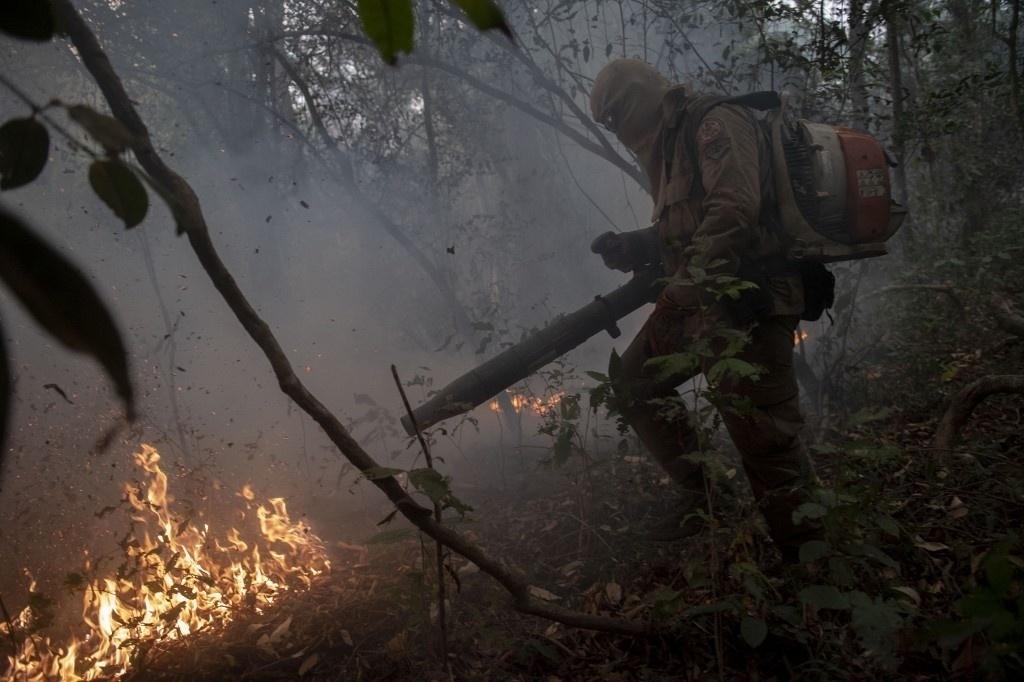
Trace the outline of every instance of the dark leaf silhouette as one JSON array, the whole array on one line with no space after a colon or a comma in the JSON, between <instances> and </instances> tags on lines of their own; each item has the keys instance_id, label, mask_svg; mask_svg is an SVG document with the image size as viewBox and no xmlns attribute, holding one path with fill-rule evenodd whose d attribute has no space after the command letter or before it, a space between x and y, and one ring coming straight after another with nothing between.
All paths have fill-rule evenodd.
<instances>
[{"instance_id":1,"label":"dark leaf silhouette","mask_svg":"<svg viewBox=\"0 0 1024 682\"><path fill-rule=\"evenodd\" d=\"M149 204L148 195L143 185L131 170L120 161L112 160L94 161L89 170L89 181L96 194L124 221L127 228L131 228L141 223L147 213Z\"/></svg>"},{"instance_id":2,"label":"dark leaf silhouette","mask_svg":"<svg viewBox=\"0 0 1024 682\"><path fill-rule=\"evenodd\" d=\"M453 0L454 4L463 10L470 21L475 27L481 30L497 29L510 38L512 34L499 7L490 0Z\"/></svg>"},{"instance_id":3,"label":"dark leaf silhouette","mask_svg":"<svg viewBox=\"0 0 1024 682\"><path fill-rule=\"evenodd\" d=\"M54 34L54 22L49 3L38 0L4 0L0 5L0 31L16 37L38 41L48 41Z\"/></svg>"},{"instance_id":4,"label":"dark leaf silhouette","mask_svg":"<svg viewBox=\"0 0 1024 682\"><path fill-rule=\"evenodd\" d=\"M410 0L358 0L358 12L366 34L375 44L385 62L394 65L398 52L409 53L413 46L414 19Z\"/></svg>"},{"instance_id":5,"label":"dark leaf silhouette","mask_svg":"<svg viewBox=\"0 0 1024 682\"><path fill-rule=\"evenodd\" d=\"M119 154L130 147L134 140L134 135L118 120L110 116L100 113L85 105L73 105L67 107L68 115L78 124L105 149L108 154L112 156Z\"/></svg>"},{"instance_id":6,"label":"dark leaf silhouette","mask_svg":"<svg viewBox=\"0 0 1024 682\"><path fill-rule=\"evenodd\" d=\"M39 175L45 166L49 151L49 135L45 126L33 118L21 118L8 121L0 129L0 189L12 189L29 183Z\"/></svg>"},{"instance_id":7,"label":"dark leaf silhouette","mask_svg":"<svg viewBox=\"0 0 1024 682\"><path fill-rule=\"evenodd\" d=\"M0 208L0 277L35 320L55 338L70 349L92 355L102 364L124 402L129 420L134 418L133 390L130 381L125 347L120 333L109 311L83 273L73 264L34 234L25 224Z\"/></svg>"}]
</instances>

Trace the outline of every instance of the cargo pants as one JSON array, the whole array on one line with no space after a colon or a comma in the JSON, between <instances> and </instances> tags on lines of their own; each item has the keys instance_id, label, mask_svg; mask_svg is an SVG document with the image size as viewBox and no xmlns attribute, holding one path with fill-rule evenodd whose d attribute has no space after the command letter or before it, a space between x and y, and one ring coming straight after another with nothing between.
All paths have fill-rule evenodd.
<instances>
[{"instance_id":1,"label":"cargo pants","mask_svg":"<svg viewBox=\"0 0 1024 682\"><path fill-rule=\"evenodd\" d=\"M817 537L821 530L813 522L793 523L792 512L808 498L808 486L812 478L811 463L799 436L803 422L799 407L798 389L791 360L798 316L776 315L761 319L750 331L750 342L735 357L763 368L764 372L757 380L726 375L714 389L720 394L744 398L744 408L720 407L721 417L742 459L742 464L774 540L784 551L797 549L801 543ZM692 325L667 323L654 314L611 370L612 383L623 416L659 464L690 499L703 501L705 488L702 467L683 456L699 450L698 435L690 420L660 416L665 399L679 397L675 389L697 373L680 374L658 381L643 366L652 357L685 350L686 339L695 333ZM715 359L709 357L700 369L706 372Z\"/></svg>"}]
</instances>

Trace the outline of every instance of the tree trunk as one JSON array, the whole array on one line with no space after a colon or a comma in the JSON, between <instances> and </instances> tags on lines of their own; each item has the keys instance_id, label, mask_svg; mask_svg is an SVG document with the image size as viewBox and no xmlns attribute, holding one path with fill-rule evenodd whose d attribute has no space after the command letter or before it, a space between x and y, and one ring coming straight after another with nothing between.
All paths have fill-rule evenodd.
<instances>
[{"instance_id":1,"label":"tree trunk","mask_svg":"<svg viewBox=\"0 0 1024 682\"><path fill-rule=\"evenodd\" d=\"M870 31L865 10L865 0L850 0L848 22L849 55L848 68L848 89L851 105L851 114L850 119L853 127L863 130L868 130L868 99L865 75L865 65Z\"/></svg>"},{"instance_id":2,"label":"tree trunk","mask_svg":"<svg viewBox=\"0 0 1024 682\"><path fill-rule=\"evenodd\" d=\"M1016 115L1021 135L1024 136L1024 102L1022 98L1020 81L1021 77L1018 53L1018 40L1020 21L1020 10L1021 0L1011 0L1011 18L1007 37L1009 74L1010 84L1011 106Z\"/></svg>"},{"instance_id":3,"label":"tree trunk","mask_svg":"<svg viewBox=\"0 0 1024 682\"><path fill-rule=\"evenodd\" d=\"M905 166L904 91L902 69L900 59L900 19L893 10L886 20L886 42L890 82L890 94L892 102L892 148L897 164L894 172L896 181L893 195L900 204L907 205L907 175ZM904 237L908 236L908 225L902 228Z\"/></svg>"}]
</instances>

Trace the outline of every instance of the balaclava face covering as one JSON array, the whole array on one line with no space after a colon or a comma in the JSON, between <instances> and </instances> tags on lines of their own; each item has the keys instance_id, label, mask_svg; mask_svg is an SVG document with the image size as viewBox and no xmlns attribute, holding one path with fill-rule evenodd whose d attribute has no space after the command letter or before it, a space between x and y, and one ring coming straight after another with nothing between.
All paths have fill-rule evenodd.
<instances>
[{"instance_id":1,"label":"balaclava face covering","mask_svg":"<svg viewBox=\"0 0 1024 682\"><path fill-rule=\"evenodd\" d=\"M620 141L634 152L645 167L649 167L661 117L661 103L670 86L669 82L651 66L639 60L619 59L608 63L596 76L590 100L592 114L595 120L612 130Z\"/></svg>"}]
</instances>

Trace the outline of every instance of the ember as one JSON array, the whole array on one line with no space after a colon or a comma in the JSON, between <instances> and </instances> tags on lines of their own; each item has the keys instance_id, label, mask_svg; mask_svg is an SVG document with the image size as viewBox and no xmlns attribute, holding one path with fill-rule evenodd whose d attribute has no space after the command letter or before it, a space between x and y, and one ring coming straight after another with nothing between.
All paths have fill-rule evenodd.
<instances>
[{"instance_id":1,"label":"ember","mask_svg":"<svg viewBox=\"0 0 1024 682\"><path fill-rule=\"evenodd\" d=\"M133 460L147 476L143 489L126 482L122 488L132 509L133 530L122 542L126 560L114 574L88 582L83 599L84 635L62 644L37 635L26 638L16 656L8 659L7 675L16 680L80 680L105 679L125 673L148 646L160 640L172 640L227 623L243 607L260 613L286 591L308 589L312 579L331 570L322 541L306 526L290 519L283 498L272 498L254 509L260 532L247 538L236 528L230 528L220 539L211 534L208 524L196 525L172 514L166 474L159 467L160 455L153 447L143 444ZM22 629L34 620L31 605L14 618L16 628ZM238 495L248 502L256 497L248 483ZM241 511L242 517L252 519L251 505Z\"/></svg>"}]
</instances>

